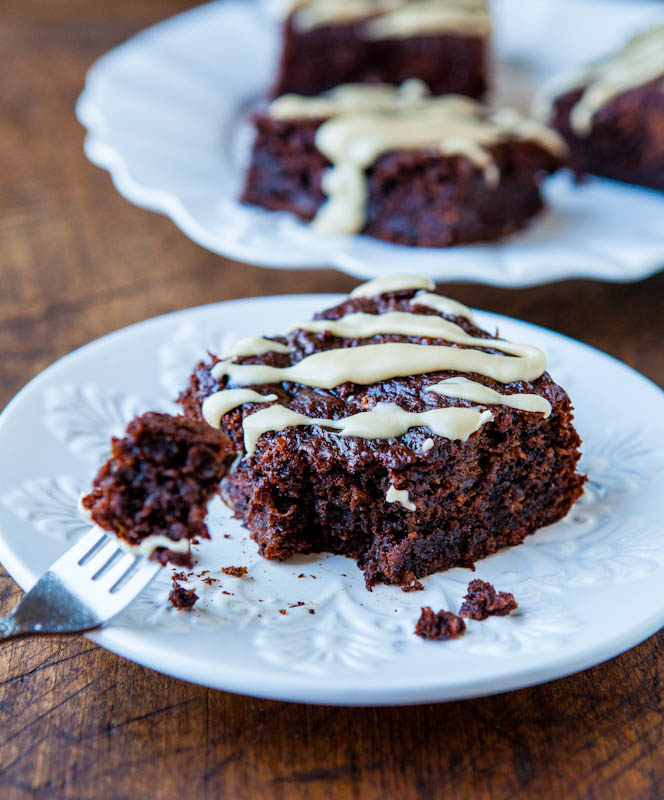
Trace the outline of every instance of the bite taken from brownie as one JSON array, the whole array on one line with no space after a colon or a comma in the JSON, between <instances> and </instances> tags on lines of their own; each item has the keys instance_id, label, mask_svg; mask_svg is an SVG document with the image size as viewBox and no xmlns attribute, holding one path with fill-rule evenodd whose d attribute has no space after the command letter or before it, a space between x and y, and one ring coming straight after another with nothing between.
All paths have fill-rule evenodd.
<instances>
[{"instance_id":1,"label":"bite taken from brownie","mask_svg":"<svg viewBox=\"0 0 664 800\"><path fill-rule=\"evenodd\" d=\"M393 275L359 286L348 298L309 321L291 321L284 336L242 340L229 355L201 361L180 398L186 415L223 431L241 457L223 481L221 494L268 559L285 560L298 553L331 552L353 557L364 571L368 587L377 582L410 585L415 579L455 566L471 567L474 562L562 518L582 492L584 478L576 471L580 440L573 426L570 398L547 374L545 355L536 347L499 340L477 326L468 308L435 292L431 281L411 275Z\"/></svg>"},{"instance_id":2,"label":"bite taken from brownie","mask_svg":"<svg viewBox=\"0 0 664 800\"><path fill-rule=\"evenodd\" d=\"M245 203L261 206L271 211L288 211L298 216L319 233L341 235L360 233L402 245L437 247L498 239L523 227L544 207L539 187L542 178L560 168L566 156L566 146L557 132L508 108L492 112L478 102L459 95L432 97L421 82L412 79L401 86L347 84L317 97L284 94L254 116L255 138L242 198Z\"/></svg>"},{"instance_id":3,"label":"bite taken from brownie","mask_svg":"<svg viewBox=\"0 0 664 800\"><path fill-rule=\"evenodd\" d=\"M287 6L282 31L282 45L278 75L273 88L273 97L287 92L314 95L343 83L360 82L398 84L409 78L420 78L434 94L457 93L479 98L484 94L487 85L488 47L492 24L484 0L384 0L296 0Z\"/></svg>"},{"instance_id":4,"label":"bite taken from brownie","mask_svg":"<svg viewBox=\"0 0 664 800\"><path fill-rule=\"evenodd\" d=\"M149 411L130 422L124 436L112 439L111 456L102 466L94 479L92 491L81 499L82 508L100 528L113 533L136 553L151 557L155 560L185 566L191 566L190 543L192 539L208 539L209 533L205 520L208 502L219 490L220 484L235 456L229 436L199 420Z\"/></svg>"}]
</instances>

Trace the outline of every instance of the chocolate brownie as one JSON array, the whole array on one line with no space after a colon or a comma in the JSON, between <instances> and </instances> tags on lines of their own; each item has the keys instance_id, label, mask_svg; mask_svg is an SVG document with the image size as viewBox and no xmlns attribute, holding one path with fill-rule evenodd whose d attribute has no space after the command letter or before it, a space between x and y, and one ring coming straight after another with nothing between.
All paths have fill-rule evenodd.
<instances>
[{"instance_id":1,"label":"chocolate brownie","mask_svg":"<svg viewBox=\"0 0 664 800\"><path fill-rule=\"evenodd\" d=\"M123 438L113 438L111 456L99 470L93 482L93 490L80 501L96 524L158 561L191 566L189 543L193 538L205 539L210 537L205 522L208 501L215 494L235 455L227 435L198 420L150 411L130 422Z\"/></svg>"},{"instance_id":2,"label":"chocolate brownie","mask_svg":"<svg viewBox=\"0 0 664 800\"><path fill-rule=\"evenodd\" d=\"M460 616L475 620L483 620L491 616L504 616L509 614L518 607L513 594L496 590L491 583L476 579L468 584L467 592L459 611Z\"/></svg>"},{"instance_id":3,"label":"chocolate brownie","mask_svg":"<svg viewBox=\"0 0 664 800\"><path fill-rule=\"evenodd\" d=\"M436 247L496 239L522 228L543 206L538 182L561 166L567 150L557 133L508 109L492 113L471 99L454 96L435 98L428 96L421 85L412 82L399 88L343 86L316 98L286 95L273 102L266 111L254 114L255 138L242 200L271 210L292 212L322 233L343 234L361 233L399 244Z\"/></svg>"},{"instance_id":4,"label":"chocolate brownie","mask_svg":"<svg viewBox=\"0 0 664 800\"><path fill-rule=\"evenodd\" d=\"M601 61L569 79L560 81L544 90L538 102L539 112L562 134L570 150L570 164L578 175L593 174L632 184L636 184L664 191L664 25L632 40L612 57Z\"/></svg>"},{"instance_id":5,"label":"chocolate brownie","mask_svg":"<svg viewBox=\"0 0 664 800\"><path fill-rule=\"evenodd\" d=\"M373 10L369 4L322 4L316 0L300 4L284 21L278 77L273 88L273 96L291 92L306 95L314 95L340 84L360 82L398 84L409 78L420 78L434 94L457 93L479 98L485 93L487 83L488 39L492 26L483 1L461 3L457 0L426 0L415 3L396 0L389 9L376 3Z\"/></svg>"},{"instance_id":6,"label":"chocolate brownie","mask_svg":"<svg viewBox=\"0 0 664 800\"><path fill-rule=\"evenodd\" d=\"M472 563L562 518L581 493L585 478L577 473L579 438L573 426L571 401L545 370L545 356L536 348L504 342L479 329L466 308L430 291L430 281L410 276L393 276L361 286L344 302L317 315L314 322L295 322L291 331L228 359L214 357L199 364L180 398L186 415L220 427L244 455L224 481L221 493L268 559L285 560L297 553L329 551L357 558L369 586L376 582L404 584L436 571Z\"/></svg>"},{"instance_id":7,"label":"chocolate brownie","mask_svg":"<svg viewBox=\"0 0 664 800\"><path fill-rule=\"evenodd\" d=\"M466 626L464 620L460 617L449 611L441 610L437 613L433 611L431 607L422 607L421 611L421 615L416 624L414 634L427 640L440 641L446 641L458 638L464 634L466 630Z\"/></svg>"}]
</instances>

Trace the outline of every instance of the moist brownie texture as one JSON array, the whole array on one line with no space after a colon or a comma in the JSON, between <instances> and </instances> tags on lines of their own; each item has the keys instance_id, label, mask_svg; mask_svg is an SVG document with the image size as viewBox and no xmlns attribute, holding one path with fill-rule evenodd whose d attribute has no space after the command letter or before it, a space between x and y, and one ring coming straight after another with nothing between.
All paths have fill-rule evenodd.
<instances>
[{"instance_id":1,"label":"moist brownie texture","mask_svg":"<svg viewBox=\"0 0 664 800\"><path fill-rule=\"evenodd\" d=\"M407 97L414 84L394 91L393 102L374 114L305 103L307 98L282 97L265 110L254 115L255 138L242 201L274 211L290 211L324 233L364 233L383 240L406 245L441 247L462 243L497 239L523 227L543 206L539 188L541 179L561 166L566 151L563 141L552 130L507 111L493 115L470 99ZM412 125L419 131L428 129L431 135L406 146L401 132L390 129L393 124L403 129L404 115L413 114ZM363 141L375 156L361 169L351 162ZM352 98L358 87L337 87L336 98ZM370 87L365 98L369 101L386 87ZM320 107L331 116L315 117L301 115L316 112ZM357 94L357 105L362 106L362 95ZM326 103L324 97L311 99Z\"/></svg>"},{"instance_id":2,"label":"moist brownie texture","mask_svg":"<svg viewBox=\"0 0 664 800\"><path fill-rule=\"evenodd\" d=\"M420 34L402 38L367 39L365 35L366 21L341 25L326 25L307 30L298 29L295 15L290 15L283 26L283 42L278 76L272 91L272 97L289 92L307 95L314 95L340 84L354 82L399 84L409 78L420 78L434 94L457 93L479 98L484 95L487 84L487 37L448 33Z\"/></svg>"},{"instance_id":3,"label":"moist brownie texture","mask_svg":"<svg viewBox=\"0 0 664 800\"><path fill-rule=\"evenodd\" d=\"M442 610L437 613L433 611L431 607L422 607L421 611L421 615L417 622L414 633L418 636L427 640L440 641L445 641L458 638L464 634L466 630L466 626L464 620L460 617L449 611Z\"/></svg>"},{"instance_id":4,"label":"moist brownie texture","mask_svg":"<svg viewBox=\"0 0 664 800\"><path fill-rule=\"evenodd\" d=\"M93 482L93 491L82 499L82 504L98 527L115 533L122 540L143 550L157 561L190 566L189 540L210 538L205 521L208 500L219 491L220 483L234 457L229 437L199 420L153 412L149 412L129 422L124 438L113 438L111 456L100 469Z\"/></svg>"},{"instance_id":5,"label":"moist brownie texture","mask_svg":"<svg viewBox=\"0 0 664 800\"><path fill-rule=\"evenodd\" d=\"M506 616L518 607L513 594L496 590L491 583L476 579L469 583L467 592L459 611L460 616L475 620L483 620L491 616Z\"/></svg>"},{"instance_id":6,"label":"moist brownie texture","mask_svg":"<svg viewBox=\"0 0 664 800\"><path fill-rule=\"evenodd\" d=\"M633 40L613 57L591 67L575 79L569 89L556 92L552 99L540 99L540 112L561 133L569 148L569 163L578 175L589 173L632 184L636 184L664 191L664 25Z\"/></svg>"},{"instance_id":7,"label":"moist brownie texture","mask_svg":"<svg viewBox=\"0 0 664 800\"><path fill-rule=\"evenodd\" d=\"M223 482L222 494L268 559L287 559L297 553L330 551L357 558L369 586L377 581L410 585L415 579L452 566L472 566L474 562L563 517L582 490L584 478L576 472L579 438L572 424L572 409L568 396L544 370L533 379L501 382L478 372L443 369L410 375L410 366L383 380L364 376L363 351L356 381L336 379L331 386L304 385L293 377L248 383L226 372L244 364L299 369L310 357L329 352L334 361L366 346L408 343L408 359L439 351L465 358L470 351L504 356L492 360L512 367L520 360L496 349L498 341L469 320L467 310L432 293L414 291L427 282L408 276L380 294L380 281L360 288L352 297L316 316L320 330L305 330L302 323L285 336L270 340L281 352L234 356L233 361L213 358L198 365L180 399L187 416L220 425L239 452L247 452ZM470 409L478 429L466 436L438 435L414 416L405 430L383 435L339 433L347 417L369 411L395 409L415 414L447 408ZM362 337L329 330L330 321L343 320L353 328L359 312L380 330L389 312L403 312L394 319L415 325L452 323L454 345L442 335L383 333ZM495 390L491 397L522 395L550 414L498 404L484 404L452 396L460 387L441 383L447 394L439 394L431 388L449 377L464 381L459 392ZM282 413L281 407L305 416L275 429L269 425L256 437L266 409ZM392 356L393 348L366 351L366 371ZM226 390L240 384L247 387L250 395L230 409ZM224 413L212 419L206 411L220 397ZM479 346L460 343L464 335L479 338Z\"/></svg>"}]
</instances>

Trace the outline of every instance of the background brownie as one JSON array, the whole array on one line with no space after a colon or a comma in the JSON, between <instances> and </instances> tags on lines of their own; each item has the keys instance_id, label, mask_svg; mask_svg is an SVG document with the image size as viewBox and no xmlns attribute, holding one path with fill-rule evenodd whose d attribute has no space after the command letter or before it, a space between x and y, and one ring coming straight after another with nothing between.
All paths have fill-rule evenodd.
<instances>
[{"instance_id":1,"label":"background brownie","mask_svg":"<svg viewBox=\"0 0 664 800\"><path fill-rule=\"evenodd\" d=\"M583 88L575 89L559 96L554 103L551 123L561 134L570 148L570 164L579 175L589 173L632 184L636 184L664 191L664 76L616 96L597 111L593 118L591 131L586 135L582 136L575 132L570 123L570 113L583 94Z\"/></svg>"},{"instance_id":2,"label":"background brownie","mask_svg":"<svg viewBox=\"0 0 664 800\"><path fill-rule=\"evenodd\" d=\"M480 98L486 91L487 42L485 37L444 34L417 35L409 38L368 40L362 33L366 23L339 25L329 25L308 30L299 30L294 19L294 15L290 15L283 27L283 41L278 77L272 90L272 97L291 92L312 96L342 83L359 82L399 84L409 78L419 78L425 82L433 94L458 93Z\"/></svg>"},{"instance_id":3,"label":"background brownie","mask_svg":"<svg viewBox=\"0 0 664 800\"><path fill-rule=\"evenodd\" d=\"M368 199L363 232L374 237L399 244L436 247L496 239L522 228L543 206L539 185L540 178L560 167L561 159L534 142L510 139L488 148L501 177L495 186L488 185L484 171L462 154L446 156L431 150L398 150L382 154L366 172ZM242 200L275 211L290 211L308 222L326 200L320 181L331 162L315 147L316 132L324 119L275 119L266 112L254 115L256 134Z\"/></svg>"},{"instance_id":4,"label":"background brownie","mask_svg":"<svg viewBox=\"0 0 664 800\"><path fill-rule=\"evenodd\" d=\"M463 442L435 436L425 427L412 428L404 435L391 440L344 437L322 426L291 427L260 436L254 457L242 459L225 481L221 492L258 544L263 557L283 560L297 553L328 551L353 556L364 570L367 582L410 583L414 578L454 566L467 566L504 546L518 544L526 535L563 517L582 490L584 478L576 472L579 438L573 427L571 405L567 394L545 373L537 380L504 385L471 373L467 377L505 393L537 393L552 404L551 416L492 405L493 418ZM367 386L345 383L333 389L308 388L288 382L259 387L276 395L279 404L309 416L339 419L371 408L378 402L394 402L407 411L417 412L448 406L474 405L424 391L426 387L457 373L439 372L411 377L395 378ZM323 350L392 341L439 344L445 341L384 334L361 340L296 330L278 341L287 342L292 352L240 358L237 363L260 363L283 367ZM413 291L401 291L370 298L354 297L318 316L334 320L352 312L379 313L396 310L435 315L432 309L412 304ZM186 415L201 419L203 399L226 386L226 379L217 380L211 372L215 358L198 366L181 398ZM221 425L239 451L243 451L243 417L265 407L247 404L223 416ZM407 491L415 512L386 499L390 486ZM491 353L491 337L464 318L450 318L470 334L484 338Z\"/></svg>"}]
</instances>

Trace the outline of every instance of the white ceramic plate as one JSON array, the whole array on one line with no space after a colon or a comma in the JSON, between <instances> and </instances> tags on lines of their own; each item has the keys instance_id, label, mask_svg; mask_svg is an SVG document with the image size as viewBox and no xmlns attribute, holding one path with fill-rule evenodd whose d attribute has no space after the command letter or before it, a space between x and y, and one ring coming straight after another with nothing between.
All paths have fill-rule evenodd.
<instances>
[{"instance_id":1,"label":"white ceramic plate","mask_svg":"<svg viewBox=\"0 0 664 800\"><path fill-rule=\"evenodd\" d=\"M149 29L100 59L91 69L77 107L78 118L88 130L84 151L94 163L109 170L118 192L136 204L166 214L194 241L221 255L264 266L300 268L332 266L364 279L395 271L411 271L442 280L473 280L504 286L521 286L575 277L625 281L643 278L664 266L664 194L598 179L577 188L566 173L553 177L544 185L549 208L525 231L496 244L433 249L398 246L362 236L321 236L292 216L241 205L238 200L252 135L245 118L273 80L278 47L278 27L256 0L226 0L192 10ZM526 108L533 91L546 77L584 62L617 45L627 35L664 13L660 3L604 0L494 0L497 103Z\"/></svg>"},{"instance_id":2,"label":"white ceramic plate","mask_svg":"<svg viewBox=\"0 0 664 800\"><path fill-rule=\"evenodd\" d=\"M117 622L90 637L99 644L141 664L187 680L231 691L277 699L336 704L396 704L455 699L503 691L548 680L585 668L637 644L664 624L664 536L661 519L661 480L664 467L664 394L649 381L608 356L552 332L494 315L478 313L479 323L512 339L535 342L548 353L551 374L571 392L584 445L583 468L591 476L586 493L565 520L534 535L523 544L479 562L477 570L456 569L426 578L424 592L404 593L395 587L377 586L370 594L354 561L338 556L306 556L281 565L260 558L252 541L218 501L209 512L213 539L197 549L197 572L207 570L221 582L210 586L196 582L201 599L192 614L169 608L170 566ZM287 323L338 301L337 296L301 296L235 301L179 312L135 325L91 343L54 364L23 389L0 416L0 560L24 589L88 527L77 514L76 501L106 454L110 435L120 433L131 416L145 409L167 409L204 351L226 349L235 338L256 332L256 318L265 333L282 331ZM470 624L466 637L450 643L427 643L412 635L422 605L456 610L470 578L478 576L514 593L521 606L517 614ZM248 566L248 577L238 579L219 574L221 566Z\"/></svg>"}]
</instances>

